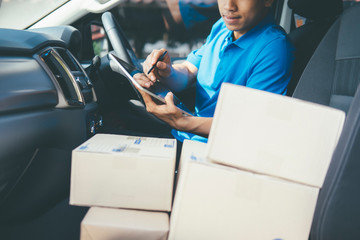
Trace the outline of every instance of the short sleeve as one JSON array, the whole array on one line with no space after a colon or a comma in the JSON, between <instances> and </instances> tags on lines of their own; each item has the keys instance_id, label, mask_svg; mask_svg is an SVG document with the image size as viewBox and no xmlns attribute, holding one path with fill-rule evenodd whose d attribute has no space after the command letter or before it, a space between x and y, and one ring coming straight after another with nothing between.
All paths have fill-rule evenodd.
<instances>
[{"instance_id":1,"label":"short sleeve","mask_svg":"<svg viewBox=\"0 0 360 240\"><path fill-rule=\"evenodd\" d=\"M275 39L265 46L255 59L250 70L248 79L246 85L248 87L271 92L286 95L287 86L290 80L292 73L292 68L294 57L294 49L290 42L286 38L286 36Z\"/></svg>"}]
</instances>

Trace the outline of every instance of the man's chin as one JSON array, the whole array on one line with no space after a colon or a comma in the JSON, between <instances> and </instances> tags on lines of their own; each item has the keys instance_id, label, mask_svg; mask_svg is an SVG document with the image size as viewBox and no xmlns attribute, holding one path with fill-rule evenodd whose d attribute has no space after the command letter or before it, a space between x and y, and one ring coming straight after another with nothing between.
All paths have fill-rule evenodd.
<instances>
[{"instance_id":1,"label":"man's chin","mask_svg":"<svg viewBox=\"0 0 360 240\"><path fill-rule=\"evenodd\" d=\"M228 30L232 31L241 32L242 32L242 27L238 26L240 25L227 24L225 23L226 26Z\"/></svg>"}]
</instances>

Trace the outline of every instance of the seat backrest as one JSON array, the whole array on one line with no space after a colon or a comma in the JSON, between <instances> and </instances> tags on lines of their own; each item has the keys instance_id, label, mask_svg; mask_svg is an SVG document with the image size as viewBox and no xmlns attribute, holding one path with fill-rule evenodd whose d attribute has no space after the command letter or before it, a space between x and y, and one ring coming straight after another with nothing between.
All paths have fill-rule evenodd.
<instances>
[{"instance_id":1,"label":"seat backrest","mask_svg":"<svg viewBox=\"0 0 360 240\"><path fill-rule=\"evenodd\" d=\"M351 8L347 9L336 21L331 27L322 40L310 60L301 76L294 92L293 97L341 109L347 112L360 80L360 29L357 24L360 20L360 6L356 5Z\"/></svg>"},{"instance_id":2,"label":"seat backrest","mask_svg":"<svg viewBox=\"0 0 360 240\"><path fill-rule=\"evenodd\" d=\"M349 110L339 142L335 150L324 184L320 192L316 208L310 235L310 240L356 240L360 239L360 146L360 87L359 87Z\"/></svg>"},{"instance_id":3,"label":"seat backrest","mask_svg":"<svg viewBox=\"0 0 360 240\"><path fill-rule=\"evenodd\" d=\"M305 18L306 18L305 24L291 31L288 35L295 47L295 57L293 75L288 86L287 96L291 96L306 65L321 40L329 28L336 19L338 15L342 12L342 0L289 0L288 6L292 9L293 13Z\"/></svg>"},{"instance_id":4,"label":"seat backrest","mask_svg":"<svg viewBox=\"0 0 360 240\"><path fill-rule=\"evenodd\" d=\"M339 142L336 148L323 186L320 191L310 235L310 240L355 239L360 239L360 146L360 87L358 88L360 80L360 29L357 25L360 21L360 3L343 12L326 34L307 65L294 92L293 97L341 109L347 112L347 116Z\"/></svg>"}]
</instances>

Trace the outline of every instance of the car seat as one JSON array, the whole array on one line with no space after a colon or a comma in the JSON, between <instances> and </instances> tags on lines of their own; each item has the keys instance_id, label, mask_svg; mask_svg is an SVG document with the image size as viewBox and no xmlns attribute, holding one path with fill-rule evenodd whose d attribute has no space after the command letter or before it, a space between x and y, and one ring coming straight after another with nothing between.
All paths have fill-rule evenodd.
<instances>
[{"instance_id":1,"label":"car seat","mask_svg":"<svg viewBox=\"0 0 360 240\"><path fill-rule=\"evenodd\" d=\"M293 75L288 86L287 96L291 96L304 69L310 58L321 40L331 25L342 11L342 0L288 0L288 6L292 9L293 13L305 18L306 18L305 24L291 31L288 35L295 47L295 57Z\"/></svg>"},{"instance_id":2,"label":"car seat","mask_svg":"<svg viewBox=\"0 0 360 240\"><path fill-rule=\"evenodd\" d=\"M360 87L358 87L360 80L360 29L358 25L360 18L360 4L345 10L330 28L319 45L306 67L294 92L293 97L341 109L347 112L345 124L335 151L323 186L319 194L310 235L310 240L355 239L360 239L360 154Z\"/></svg>"},{"instance_id":3,"label":"car seat","mask_svg":"<svg viewBox=\"0 0 360 240\"><path fill-rule=\"evenodd\" d=\"M345 11L337 21L332 26L326 34L311 58L299 80L292 97L298 98L317 103L330 106L341 109L347 112L360 80L360 30L357 24L360 19L360 15L359 4Z\"/></svg>"}]
</instances>

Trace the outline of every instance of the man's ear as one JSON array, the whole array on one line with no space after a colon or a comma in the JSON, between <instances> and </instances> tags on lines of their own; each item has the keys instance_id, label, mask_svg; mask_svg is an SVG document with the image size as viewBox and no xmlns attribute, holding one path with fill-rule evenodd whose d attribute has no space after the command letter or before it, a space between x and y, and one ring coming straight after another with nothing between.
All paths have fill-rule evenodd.
<instances>
[{"instance_id":1,"label":"man's ear","mask_svg":"<svg viewBox=\"0 0 360 240\"><path fill-rule=\"evenodd\" d=\"M271 7L273 3L275 0L265 0L265 7Z\"/></svg>"}]
</instances>

